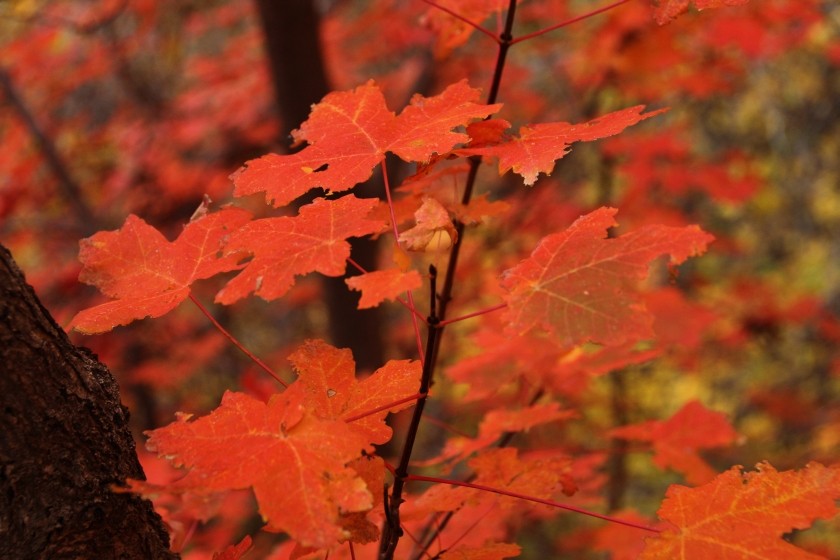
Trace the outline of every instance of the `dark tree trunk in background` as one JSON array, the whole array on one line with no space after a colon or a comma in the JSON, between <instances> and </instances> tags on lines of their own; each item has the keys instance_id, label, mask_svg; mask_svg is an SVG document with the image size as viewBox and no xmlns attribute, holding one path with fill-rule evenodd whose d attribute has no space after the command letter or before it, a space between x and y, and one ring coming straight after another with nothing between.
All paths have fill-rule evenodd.
<instances>
[{"instance_id":1,"label":"dark tree trunk in background","mask_svg":"<svg viewBox=\"0 0 840 560\"><path fill-rule=\"evenodd\" d=\"M166 559L179 557L168 550L168 536L151 503L136 496L111 492L111 485L130 478L144 478L129 428L127 411L120 403L117 385L109 370L86 349L74 346L37 299L7 250L0 245L0 444L0 558L5 560L56 559Z\"/></svg>"},{"instance_id":2,"label":"dark tree trunk in background","mask_svg":"<svg viewBox=\"0 0 840 560\"><path fill-rule=\"evenodd\" d=\"M257 0L264 34L266 53L275 92L278 112L280 116L283 136L288 134L307 118L312 104L317 102L331 90L325 68L319 34L320 22L319 15L311 0ZM282 137L281 142L286 143Z\"/></svg>"},{"instance_id":3,"label":"dark tree trunk in background","mask_svg":"<svg viewBox=\"0 0 840 560\"><path fill-rule=\"evenodd\" d=\"M265 45L276 96L278 111L282 124L281 144L288 145L287 134L307 119L312 104L317 102L331 90L325 69L320 40L320 18L312 0L257 0L265 37ZM381 366L384 360L381 312L379 308L361 311L357 309L359 294L348 290L343 278L325 278L323 283L325 302L328 307L331 342L336 346L351 348L359 370L372 370ZM377 266L376 242L364 239L355 239L351 241L353 258L367 270L374 270ZM374 181L354 188L354 193L361 197L377 197L381 195Z\"/></svg>"}]
</instances>

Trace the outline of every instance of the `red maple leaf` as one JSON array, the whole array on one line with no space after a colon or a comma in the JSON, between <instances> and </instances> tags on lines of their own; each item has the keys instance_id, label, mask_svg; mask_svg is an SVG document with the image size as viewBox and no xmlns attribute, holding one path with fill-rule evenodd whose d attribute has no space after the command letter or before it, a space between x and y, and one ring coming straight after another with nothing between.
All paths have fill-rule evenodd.
<instances>
[{"instance_id":1,"label":"red maple leaf","mask_svg":"<svg viewBox=\"0 0 840 560\"><path fill-rule=\"evenodd\" d=\"M320 340L308 340L289 357L299 377L296 384L301 386L306 396L306 404L321 418L350 421L349 427L372 444L384 444L391 438L392 430L383 422L387 414L413 405L414 401L410 400L372 414L367 413L415 394L420 384L421 367L419 362L407 360L391 360L371 375L358 382L355 376L355 364L350 350L336 348Z\"/></svg>"},{"instance_id":2,"label":"red maple leaf","mask_svg":"<svg viewBox=\"0 0 840 560\"><path fill-rule=\"evenodd\" d=\"M723 414L709 410L697 401L692 401L680 409L676 414L666 421L650 421L611 430L610 434L614 437L652 442L654 451L654 463L662 469L671 468L684 474L689 484L700 485L714 478L715 472L696 452L700 449L718 447L729 445L735 441L737 434Z\"/></svg>"},{"instance_id":3,"label":"red maple leaf","mask_svg":"<svg viewBox=\"0 0 840 560\"><path fill-rule=\"evenodd\" d=\"M672 264L679 264L691 256L701 253L713 238L696 226L680 227L648 226L612 239L607 239L607 229L615 225L615 209L601 208L578 219L566 230L543 238L530 256L502 275L502 286L508 290L507 300L511 327L518 333L525 333L538 326L556 335L562 344L576 344L587 341L615 345L627 341L653 337L652 320L640 300L636 283L647 275L649 262L660 256L668 254Z\"/></svg>"},{"instance_id":4,"label":"red maple leaf","mask_svg":"<svg viewBox=\"0 0 840 560\"><path fill-rule=\"evenodd\" d=\"M563 122L546 123L520 127L519 137L501 137L499 143L482 144L472 142L469 147L456 152L460 154L498 157L500 175L511 169L524 178L526 185L533 185L540 173L550 175L554 168L555 161L562 158L569 152L571 144L578 141L592 141L617 134L632 125L663 112L659 110L642 114L644 107L640 105L607 114L586 123L574 124ZM484 125L480 130L490 138L494 137L488 125ZM499 126L499 122L494 123L495 128Z\"/></svg>"},{"instance_id":5,"label":"red maple leaf","mask_svg":"<svg viewBox=\"0 0 840 560\"><path fill-rule=\"evenodd\" d=\"M469 141L467 134L453 130L498 111L501 105L485 105L478 103L481 91L469 87L465 80L450 86L442 93L433 97L414 96L406 109L398 116L388 109L381 91L373 82L369 82L351 91L330 93L314 106L309 118L293 135L297 143L305 141L310 144L298 153L289 155L271 154L249 162L232 176L237 197L265 191L267 201L276 206L283 206L313 188L319 187L335 192L347 190L369 178L374 167L383 160L388 151L409 162L427 163L432 155L449 153L455 146Z\"/></svg>"},{"instance_id":6,"label":"red maple leaf","mask_svg":"<svg viewBox=\"0 0 840 560\"><path fill-rule=\"evenodd\" d=\"M73 319L69 327L87 334L105 332L138 319L162 316L176 307L189 296L191 284L196 280L239 268L240 255L230 254L219 256L223 241L250 219L250 214L242 209L227 207L216 213L204 214L188 223L175 242L168 242L160 232L134 215L130 215L119 231L101 232L81 241L79 258L83 265L79 278L83 282L97 286L102 293L116 300L79 312Z\"/></svg>"},{"instance_id":7,"label":"red maple leaf","mask_svg":"<svg viewBox=\"0 0 840 560\"><path fill-rule=\"evenodd\" d=\"M387 299L394 299L408 291L418 288L422 285L422 278L416 270L403 271L398 269L383 270L371 272L347 278L345 282L351 289L361 291L362 295L358 305L359 309L374 308Z\"/></svg>"},{"instance_id":8,"label":"red maple leaf","mask_svg":"<svg viewBox=\"0 0 840 560\"><path fill-rule=\"evenodd\" d=\"M730 6L736 6L745 4L750 0L653 0L654 12L654 18L659 25L663 25L672 21L680 15L688 11L689 6L692 2L697 10Z\"/></svg>"},{"instance_id":9,"label":"red maple leaf","mask_svg":"<svg viewBox=\"0 0 840 560\"><path fill-rule=\"evenodd\" d=\"M380 231L384 225L382 221L372 220L365 217L378 203L378 199L359 199L351 194L335 200L319 199L301 208L298 216L259 219L249 223L232 234L225 247L225 254L248 255L253 257L239 274L228 283L216 296L216 302L230 304L252 293L270 301L282 296L293 286L295 276L316 271L328 276L339 276L344 273L347 259L350 255L350 246L346 239Z\"/></svg>"},{"instance_id":10,"label":"red maple leaf","mask_svg":"<svg viewBox=\"0 0 840 560\"><path fill-rule=\"evenodd\" d=\"M658 512L660 518L670 523L674 527L646 540L646 547L639 560L708 559L745 560L758 558L796 560L816 560L821 557L807 552L783 540L782 536L795 529L806 529L817 518L832 518L838 511L835 501L840 497L840 468L811 463L803 470L778 472L766 462L758 465L758 472L741 473L741 467L734 467L703 486L692 488L675 485L670 487Z\"/></svg>"},{"instance_id":11,"label":"red maple leaf","mask_svg":"<svg viewBox=\"0 0 840 560\"><path fill-rule=\"evenodd\" d=\"M171 459L174 465L191 469L184 477L171 485L172 490L206 492L253 488L260 511L270 530L285 531L303 545L323 548L331 546L350 535L340 525L340 513L369 510L373 505L372 497L364 482L347 463L358 457L367 444L365 438L343 421L319 418L306 408L304 392L293 385L282 394L274 395L267 404L241 393L226 392L219 407L208 415L191 422L186 414L169 426L148 432L147 448Z\"/></svg>"}]
</instances>

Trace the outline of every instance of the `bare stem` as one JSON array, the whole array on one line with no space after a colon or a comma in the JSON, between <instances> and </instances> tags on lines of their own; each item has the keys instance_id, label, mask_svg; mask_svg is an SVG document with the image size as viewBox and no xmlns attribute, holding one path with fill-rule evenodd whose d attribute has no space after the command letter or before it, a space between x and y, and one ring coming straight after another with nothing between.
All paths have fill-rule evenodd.
<instances>
[{"instance_id":1,"label":"bare stem","mask_svg":"<svg viewBox=\"0 0 840 560\"><path fill-rule=\"evenodd\" d=\"M514 44L529 40L575 23L613 9L632 0L620 0L609 5L576 17L570 19L549 27L517 38L510 43Z\"/></svg>"},{"instance_id":2,"label":"bare stem","mask_svg":"<svg viewBox=\"0 0 840 560\"><path fill-rule=\"evenodd\" d=\"M381 170L387 202L392 223L392 228L395 238L394 242L398 251L402 250L399 240L399 234L397 221L392 198L386 163L385 159L381 160ZM423 348L415 304L414 303L412 291L406 291L406 298L408 302L407 307L412 313L413 328L418 350L418 355L423 362L425 353Z\"/></svg>"},{"instance_id":3,"label":"bare stem","mask_svg":"<svg viewBox=\"0 0 840 560\"><path fill-rule=\"evenodd\" d=\"M237 348L251 359L256 364L270 375L284 387L289 385L284 381L266 364L259 358L251 352L237 339L219 323L198 299L192 294L189 295L190 299L222 334Z\"/></svg>"},{"instance_id":4,"label":"bare stem","mask_svg":"<svg viewBox=\"0 0 840 560\"><path fill-rule=\"evenodd\" d=\"M422 396L417 400L406 436L399 463L394 473L394 484L388 505L387 521L384 527L380 544L379 558L383 560L392 560L398 543L404 532L400 522L400 507L403 501L402 494L408 475L408 469L426 401L432 382L434 367L434 362L432 354L437 346L437 338L439 334L436 295L436 285L437 271L434 266L430 266L430 314L427 320L428 328L427 332L426 353L423 363L423 367L419 392Z\"/></svg>"},{"instance_id":5,"label":"bare stem","mask_svg":"<svg viewBox=\"0 0 840 560\"><path fill-rule=\"evenodd\" d=\"M52 138L48 136L36 120L34 115L15 86L11 75L4 68L0 67L0 90L18 114L43 155L47 165L58 181L58 190L72 209L79 224L86 228L95 228L95 221L94 216L84 197L81 186L73 178L66 162L59 153Z\"/></svg>"},{"instance_id":6,"label":"bare stem","mask_svg":"<svg viewBox=\"0 0 840 560\"><path fill-rule=\"evenodd\" d=\"M507 307L507 303L503 303L491 307L480 310L475 312L451 319L439 322L439 326L444 326L453 323L461 321L478 316L490 313Z\"/></svg>"},{"instance_id":7,"label":"bare stem","mask_svg":"<svg viewBox=\"0 0 840 560\"><path fill-rule=\"evenodd\" d=\"M475 483L418 475L408 475L408 481L423 481L465 487L520 499L581 514L611 522L655 533L661 533L660 529L605 515L583 509L554 501L535 497Z\"/></svg>"},{"instance_id":8,"label":"bare stem","mask_svg":"<svg viewBox=\"0 0 840 560\"><path fill-rule=\"evenodd\" d=\"M452 246L443 287L439 299L435 284L437 272L431 266L431 313L427 321L428 327L424 365L420 393L427 393L432 383L443 328L439 324L446 316L447 307L452 297L456 269L461 246L463 242L465 226L463 222L456 222L457 240ZM399 510L402 500L401 496L408 472L408 466L426 398L418 400L407 435L400 464L395 474L395 481L389 505L390 510L380 543L380 560L392 560L397 545L403 531L399 524ZM488 95L487 104L494 104L497 98L505 65L507 53L512 43L512 31L515 18L516 0L509 0L504 29L497 39L498 49L497 58L490 89ZM474 157L470 159L470 167L461 202L466 206L470 202L481 158Z\"/></svg>"}]
</instances>

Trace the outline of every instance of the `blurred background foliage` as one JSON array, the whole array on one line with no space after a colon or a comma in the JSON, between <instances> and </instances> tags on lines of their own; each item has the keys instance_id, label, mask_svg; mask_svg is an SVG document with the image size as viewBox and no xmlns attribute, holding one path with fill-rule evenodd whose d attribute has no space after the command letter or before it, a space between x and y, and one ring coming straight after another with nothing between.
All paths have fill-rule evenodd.
<instances>
[{"instance_id":1,"label":"blurred background foliage","mask_svg":"<svg viewBox=\"0 0 840 560\"><path fill-rule=\"evenodd\" d=\"M693 399L726 414L739 434L738 444L703 454L718 471L767 459L779 469L800 468L810 460L837 463L840 446L840 24L840 5L830 0L754 0L745 7L689 13L668 26L656 26L646 2L638 1L514 47L501 92L505 117L516 125L549 120L581 121L636 103L672 108L668 114L597 145L576 147L551 176L529 189L488 167L481 172L481 191L512 204L510 215L473 236L482 243L466 248L464 291L493 297L496 275L528 254L537 238L567 226L576 216L600 205L617 205L622 231L647 223L698 224L718 237L710 252L671 278L665 270L651 281L682 290L659 319L674 343L657 360L596 376L583 390L568 390L563 398L584 412L585 421L563 436L583 457L602 449L592 486L614 510L630 508L652 517L668 484L686 482L679 474L659 470L646 446L607 437L608 430L619 425L668 418ZM5 0L0 7L0 241L9 248L44 302L61 324L99 299L94 290L78 284L77 241L99 230L117 228L133 212L173 237L207 194L220 204L231 200L229 175L248 159L286 148L286 133L300 123L281 122L267 65L259 13L251 3L216 0L157 1L153 0ZM348 89L372 77L382 85L392 109L399 110L414 92L430 94L466 76L475 87L488 84L495 54L482 35L459 30L423 2L404 0L328 0L316 2L327 79L332 89ZM199 412L214 408L225 388L239 387L261 395L275 389L225 343L197 311L185 306L159 322L144 321L96 338L75 337L75 342L93 347L118 378L138 432L168 423L177 409ZM302 338L324 335L327 319L319 284L307 278L284 300L269 305L251 300L213 313L267 362L283 367L285 357ZM538 557L550 544L577 558L611 556L570 531L588 523L563 517L548 533L530 534L524 557ZM600 6L583 0L522 0L517 27L523 35ZM840 559L840 527L835 520L796 539L801 546ZM476 325L459 325L446 349L448 366L480 351ZM387 355L401 358L412 342L403 314L388 309ZM239 529L202 532L191 542L193 553L226 544ZM481 414L466 409L459 421L467 432ZM215 287L210 283L198 287L198 298L210 302ZM464 397L466 388L451 382L439 390ZM494 30L500 15L489 14L484 24ZM239 203L264 214L258 200ZM312 57L312 52L291 52L289 56Z\"/></svg>"}]
</instances>

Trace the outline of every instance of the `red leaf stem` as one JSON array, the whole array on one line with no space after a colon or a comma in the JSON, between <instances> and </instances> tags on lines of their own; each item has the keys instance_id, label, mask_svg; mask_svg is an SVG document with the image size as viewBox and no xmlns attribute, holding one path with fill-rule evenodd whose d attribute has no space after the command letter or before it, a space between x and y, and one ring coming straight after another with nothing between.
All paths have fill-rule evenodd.
<instances>
[{"instance_id":1,"label":"red leaf stem","mask_svg":"<svg viewBox=\"0 0 840 560\"><path fill-rule=\"evenodd\" d=\"M440 321L439 325L442 326L460 321L485 314L502 309L507 307L507 303L503 303L487 308L465 315L451 319Z\"/></svg>"},{"instance_id":2,"label":"red leaf stem","mask_svg":"<svg viewBox=\"0 0 840 560\"><path fill-rule=\"evenodd\" d=\"M487 486L473 483L419 475L408 474L405 480L411 480L440 483L471 488L516 498L578 513L588 516L623 525L660 534L661 530L648 526L593 512L554 501L534 497Z\"/></svg>"},{"instance_id":3,"label":"red leaf stem","mask_svg":"<svg viewBox=\"0 0 840 560\"><path fill-rule=\"evenodd\" d=\"M535 32L521 36L511 41L511 45L531 39L572 24L607 11L626 3L631 0L620 0L611 4L593 11L570 19L557 24Z\"/></svg>"},{"instance_id":4,"label":"red leaf stem","mask_svg":"<svg viewBox=\"0 0 840 560\"><path fill-rule=\"evenodd\" d=\"M348 263L359 271L364 274L368 273L369 271L367 270L362 266L354 260L349 257L346 259Z\"/></svg>"},{"instance_id":5,"label":"red leaf stem","mask_svg":"<svg viewBox=\"0 0 840 560\"><path fill-rule=\"evenodd\" d=\"M397 250L401 250L399 239L399 233L397 223L391 192L386 163L384 159L380 163L386 197L388 205ZM416 309L411 291L407 291L408 308L412 313L412 320L419 358L422 364L424 359L425 353L423 348L422 339L418 322Z\"/></svg>"},{"instance_id":6,"label":"red leaf stem","mask_svg":"<svg viewBox=\"0 0 840 560\"><path fill-rule=\"evenodd\" d=\"M191 293L189 298L224 336L230 340L232 344L251 359L256 364L270 375L285 388L289 385L284 381L266 364L259 358L251 352L216 320L201 302Z\"/></svg>"}]
</instances>

